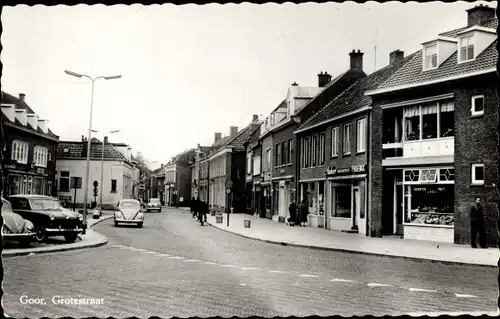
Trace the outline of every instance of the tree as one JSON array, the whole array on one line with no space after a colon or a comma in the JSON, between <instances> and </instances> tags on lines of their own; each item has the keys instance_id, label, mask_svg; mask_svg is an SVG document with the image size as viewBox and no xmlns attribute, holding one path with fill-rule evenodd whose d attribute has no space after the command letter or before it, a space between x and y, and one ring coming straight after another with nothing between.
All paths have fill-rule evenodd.
<instances>
[{"instance_id":1,"label":"tree","mask_svg":"<svg viewBox=\"0 0 500 319\"><path fill-rule=\"evenodd\" d=\"M141 152L138 152L134 155L132 155L132 160L133 160L138 163L138 167L140 171L141 176L148 178L150 177L152 171L149 168L147 164L147 161Z\"/></svg>"}]
</instances>

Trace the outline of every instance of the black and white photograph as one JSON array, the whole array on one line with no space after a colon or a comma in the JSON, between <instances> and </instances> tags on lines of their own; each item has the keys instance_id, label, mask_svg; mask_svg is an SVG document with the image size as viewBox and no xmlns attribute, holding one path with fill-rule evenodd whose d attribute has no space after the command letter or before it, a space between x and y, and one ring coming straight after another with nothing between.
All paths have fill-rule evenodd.
<instances>
[{"instance_id":1,"label":"black and white photograph","mask_svg":"<svg viewBox=\"0 0 500 319\"><path fill-rule=\"evenodd\" d=\"M110 317L196 317L381 316L500 315L499 141L498 22L496 1L426 2L329 2L238 3L24 4L1 5L1 117L0 126L1 262L0 315L7 318Z\"/></svg>"}]
</instances>

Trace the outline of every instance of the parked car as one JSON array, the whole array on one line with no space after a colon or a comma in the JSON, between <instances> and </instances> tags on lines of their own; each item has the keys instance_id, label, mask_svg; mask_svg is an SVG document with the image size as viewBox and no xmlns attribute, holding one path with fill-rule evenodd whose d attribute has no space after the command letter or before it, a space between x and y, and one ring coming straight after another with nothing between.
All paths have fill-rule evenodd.
<instances>
[{"instance_id":1,"label":"parked car","mask_svg":"<svg viewBox=\"0 0 500 319\"><path fill-rule=\"evenodd\" d=\"M64 208L60 203L58 199L47 196L39 195L13 195L8 198L12 206L13 211L34 224L36 234L35 239L39 242L44 242L50 237L63 235L67 242L74 242L77 238L79 233L83 233L86 226L83 222L83 215Z\"/></svg>"},{"instance_id":2,"label":"parked car","mask_svg":"<svg viewBox=\"0 0 500 319\"><path fill-rule=\"evenodd\" d=\"M143 227L144 215L142 209L141 204L138 200L132 199L122 199L117 205L114 216L114 223L116 228L119 223L130 224L135 224L139 227Z\"/></svg>"},{"instance_id":3,"label":"parked car","mask_svg":"<svg viewBox=\"0 0 500 319\"><path fill-rule=\"evenodd\" d=\"M35 228L32 222L28 220L23 219L20 215L15 213L12 209L11 204L7 200L2 197L1 199L2 203L1 215L2 215L4 222L1 231L5 242L6 241L16 241L23 246L27 246L34 240L35 234Z\"/></svg>"},{"instance_id":4,"label":"parked car","mask_svg":"<svg viewBox=\"0 0 500 319\"><path fill-rule=\"evenodd\" d=\"M159 198L150 198L148 203L147 204L147 209L146 207L147 212L155 210L156 211L161 212L162 206L160 201Z\"/></svg>"}]
</instances>

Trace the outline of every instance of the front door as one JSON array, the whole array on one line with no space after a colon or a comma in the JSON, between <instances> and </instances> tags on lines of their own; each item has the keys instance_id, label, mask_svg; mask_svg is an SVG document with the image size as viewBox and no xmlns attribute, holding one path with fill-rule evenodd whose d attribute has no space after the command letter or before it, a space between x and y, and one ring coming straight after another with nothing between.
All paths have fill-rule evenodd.
<instances>
[{"instance_id":1,"label":"front door","mask_svg":"<svg viewBox=\"0 0 500 319\"><path fill-rule=\"evenodd\" d=\"M353 212L352 217L353 215L352 222L352 229L358 229L358 222L360 215L360 195L359 188L353 188Z\"/></svg>"},{"instance_id":2,"label":"front door","mask_svg":"<svg viewBox=\"0 0 500 319\"><path fill-rule=\"evenodd\" d=\"M280 186L279 191L279 197L278 195L279 201L279 216L284 218L285 216L286 218L286 195L285 197L286 191L285 186Z\"/></svg>"},{"instance_id":3,"label":"front door","mask_svg":"<svg viewBox=\"0 0 500 319\"><path fill-rule=\"evenodd\" d=\"M396 184L395 201L394 206L395 217L394 215L395 224L395 228L394 233L398 235L403 235L403 185L401 184Z\"/></svg>"}]
</instances>

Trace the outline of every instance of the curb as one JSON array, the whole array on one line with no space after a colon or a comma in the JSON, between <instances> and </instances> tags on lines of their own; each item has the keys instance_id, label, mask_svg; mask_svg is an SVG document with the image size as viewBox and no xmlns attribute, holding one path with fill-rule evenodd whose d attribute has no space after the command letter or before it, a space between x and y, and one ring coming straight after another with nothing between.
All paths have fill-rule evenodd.
<instances>
[{"instance_id":1,"label":"curb","mask_svg":"<svg viewBox=\"0 0 500 319\"><path fill-rule=\"evenodd\" d=\"M50 249L36 250L41 248L34 248L30 250L19 251L15 251L6 253L2 252L1 258L9 258L13 257L26 256L32 254L32 253L37 255L40 254L60 252L67 251L77 250L90 248L94 248L106 245L108 242L107 238L95 232L104 238L98 242L90 244L86 244L79 246L66 246L71 244L64 244L56 246L49 246ZM92 224L89 228L90 229L95 225L108 219L112 218L114 216L105 216L104 218L102 217L97 221ZM81 235L77 236L81 239Z\"/></svg>"},{"instance_id":2,"label":"curb","mask_svg":"<svg viewBox=\"0 0 500 319\"><path fill-rule=\"evenodd\" d=\"M277 245L311 249L329 251L334 251L355 254L369 255L390 258L411 260L415 261L436 263L452 265L473 266L483 267L488 268L496 268L500 266L500 265L494 265L480 264L461 262L447 261L414 257L401 256L361 251L355 251L346 249L338 248L317 246L276 241L252 237L245 235L226 229L215 226L210 222L207 221L207 224L219 230L235 235L245 238Z\"/></svg>"}]
</instances>

